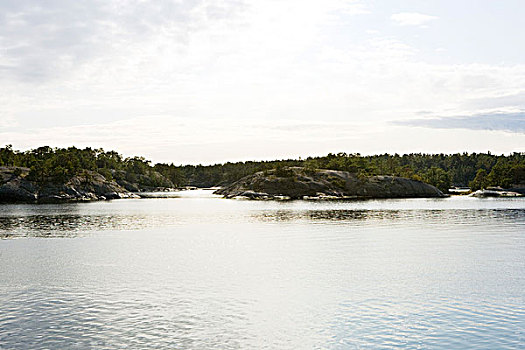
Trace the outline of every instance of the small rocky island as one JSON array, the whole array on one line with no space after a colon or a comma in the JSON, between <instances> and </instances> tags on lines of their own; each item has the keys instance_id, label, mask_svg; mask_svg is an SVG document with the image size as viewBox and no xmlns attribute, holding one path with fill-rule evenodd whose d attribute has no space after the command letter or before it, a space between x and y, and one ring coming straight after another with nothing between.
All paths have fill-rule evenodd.
<instances>
[{"instance_id":1,"label":"small rocky island","mask_svg":"<svg viewBox=\"0 0 525 350\"><path fill-rule=\"evenodd\" d=\"M308 169L301 167L291 167L287 168L270 170L247 176L215 192L228 198L242 197L252 199L277 199L281 198L300 199L356 199L387 198L421 198L446 197L443 193L435 187L420 181L394 176L360 176L354 173L344 171L315 169Z\"/></svg>"}]
</instances>

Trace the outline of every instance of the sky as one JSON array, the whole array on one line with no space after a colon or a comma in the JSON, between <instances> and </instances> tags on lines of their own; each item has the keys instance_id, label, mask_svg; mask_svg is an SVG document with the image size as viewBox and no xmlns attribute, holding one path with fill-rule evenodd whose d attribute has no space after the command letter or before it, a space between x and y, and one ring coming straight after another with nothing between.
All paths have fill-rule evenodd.
<instances>
[{"instance_id":1,"label":"sky","mask_svg":"<svg viewBox=\"0 0 525 350\"><path fill-rule=\"evenodd\" d=\"M202 164L231 161L294 158L342 152L367 154L390 153L525 152L525 5L522 0L400 0L396 1L362 0L153 0L1 0L0 5L0 146L10 144L21 151L45 145L56 147L91 147L115 150L127 156L141 155L155 162Z\"/></svg>"}]
</instances>

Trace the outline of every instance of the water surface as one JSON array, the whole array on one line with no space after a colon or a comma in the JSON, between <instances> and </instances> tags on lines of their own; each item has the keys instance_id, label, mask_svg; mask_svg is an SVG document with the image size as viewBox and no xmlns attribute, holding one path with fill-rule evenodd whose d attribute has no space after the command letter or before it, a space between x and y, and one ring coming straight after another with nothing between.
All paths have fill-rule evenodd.
<instances>
[{"instance_id":1,"label":"water surface","mask_svg":"<svg viewBox=\"0 0 525 350\"><path fill-rule=\"evenodd\" d=\"M186 191L167 199L136 199L89 203L53 205L0 205L0 297L0 349L41 348L155 348L214 349L262 348L273 349L434 348L438 349L463 348L510 349L524 347L525 337L525 200L467 198L358 201L338 202L225 200L212 195L210 191Z\"/></svg>"}]
</instances>

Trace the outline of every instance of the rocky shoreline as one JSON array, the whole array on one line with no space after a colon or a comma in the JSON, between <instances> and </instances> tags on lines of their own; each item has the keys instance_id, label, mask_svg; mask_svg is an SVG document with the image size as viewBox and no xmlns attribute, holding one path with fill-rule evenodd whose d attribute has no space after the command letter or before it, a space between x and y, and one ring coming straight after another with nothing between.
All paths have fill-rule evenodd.
<instances>
[{"instance_id":1,"label":"rocky shoreline","mask_svg":"<svg viewBox=\"0 0 525 350\"><path fill-rule=\"evenodd\" d=\"M342 171L317 169L313 170L300 167L291 167L284 169L266 171L247 176L230 185L213 192L228 198L269 199L362 199L385 198L436 198L447 197L435 187L420 181L394 176L359 176L353 173Z\"/></svg>"},{"instance_id":2,"label":"rocky shoreline","mask_svg":"<svg viewBox=\"0 0 525 350\"><path fill-rule=\"evenodd\" d=\"M331 199L411 198L435 198L446 197L443 193L433 186L419 181L393 176L360 176L356 174L343 171L317 169L313 170L300 167L291 167L283 169L275 169L256 173L243 178L214 192L227 198L272 199L303 199L308 200ZM78 202L130 198L144 198L140 194L128 190L128 186L119 185L116 181L107 179L101 174L91 171L84 171L82 175L74 176L64 182L50 181L36 181L28 179L30 169L19 167L0 167L0 203L49 203Z\"/></svg>"},{"instance_id":3,"label":"rocky shoreline","mask_svg":"<svg viewBox=\"0 0 525 350\"><path fill-rule=\"evenodd\" d=\"M63 183L48 181L40 182L28 180L29 169L21 167L0 167L0 203L49 203L74 202L104 200L126 198L139 198L136 195L128 191L114 181L108 181L104 176L92 171L85 171L83 175L75 176Z\"/></svg>"}]
</instances>

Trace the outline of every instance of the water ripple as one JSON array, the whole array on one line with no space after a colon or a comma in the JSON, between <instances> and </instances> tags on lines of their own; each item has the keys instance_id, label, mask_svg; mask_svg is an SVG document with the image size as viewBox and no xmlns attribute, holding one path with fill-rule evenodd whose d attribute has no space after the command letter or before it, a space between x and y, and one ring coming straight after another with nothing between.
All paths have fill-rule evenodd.
<instances>
[{"instance_id":1,"label":"water ripple","mask_svg":"<svg viewBox=\"0 0 525 350\"><path fill-rule=\"evenodd\" d=\"M525 209L522 201L473 201L469 199L307 203L303 201L273 202L234 201L193 198L189 199L137 200L71 205L3 206L0 215L0 235L11 239L0 240L0 349L78 349L103 348L163 349L170 348L199 349L326 349L399 348L439 349L464 348L489 349L518 349L525 343ZM42 237L55 239L28 239L24 237Z\"/></svg>"},{"instance_id":2,"label":"water ripple","mask_svg":"<svg viewBox=\"0 0 525 350\"><path fill-rule=\"evenodd\" d=\"M435 210L352 210L340 209L318 210L274 210L252 211L242 214L227 214L220 219L231 222L238 221L254 220L265 222L294 222L298 221L361 225L365 224L382 225L404 225L423 221L426 226L461 225L485 225L489 222L494 225L504 225L508 223L515 225L525 226L525 209ZM117 230L137 230L149 228L167 227L201 222L200 218L179 215L175 213L132 215L119 214L105 215L75 214L52 214L44 215L0 216L0 238L33 237L49 238L58 237L76 237L85 235L92 231Z\"/></svg>"}]
</instances>

